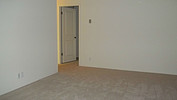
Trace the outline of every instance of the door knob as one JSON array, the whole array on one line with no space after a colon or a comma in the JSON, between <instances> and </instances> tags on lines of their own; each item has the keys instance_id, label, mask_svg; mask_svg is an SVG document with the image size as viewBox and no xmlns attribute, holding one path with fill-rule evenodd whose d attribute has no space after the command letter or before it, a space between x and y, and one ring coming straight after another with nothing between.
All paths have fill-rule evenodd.
<instances>
[{"instance_id":1,"label":"door knob","mask_svg":"<svg viewBox=\"0 0 177 100\"><path fill-rule=\"evenodd\" d=\"M74 37L75 39L77 38L75 37Z\"/></svg>"}]
</instances>

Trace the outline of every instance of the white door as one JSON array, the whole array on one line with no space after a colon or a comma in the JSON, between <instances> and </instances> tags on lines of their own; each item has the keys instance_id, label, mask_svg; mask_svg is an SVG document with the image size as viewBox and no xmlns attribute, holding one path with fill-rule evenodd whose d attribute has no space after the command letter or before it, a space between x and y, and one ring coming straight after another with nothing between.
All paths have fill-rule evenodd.
<instances>
[{"instance_id":1,"label":"white door","mask_svg":"<svg viewBox=\"0 0 177 100\"><path fill-rule=\"evenodd\" d=\"M63 54L62 54L63 63L76 60L76 9L70 8L62 8L62 50Z\"/></svg>"}]
</instances>

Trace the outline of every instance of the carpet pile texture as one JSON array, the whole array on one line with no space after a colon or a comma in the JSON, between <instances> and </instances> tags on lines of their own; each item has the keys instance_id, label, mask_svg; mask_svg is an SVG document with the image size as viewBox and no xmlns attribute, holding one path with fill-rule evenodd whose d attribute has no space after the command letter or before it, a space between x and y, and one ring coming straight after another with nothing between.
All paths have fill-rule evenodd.
<instances>
[{"instance_id":1,"label":"carpet pile texture","mask_svg":"<svg viewBox=\"0 0 177 100\"><path fill-rule=\"evenodd\" d=\"M116 70L104 69L84 67L80 67L77 62L73 62L67 64L59 65L59 73L50 76L45 78L26 86L1 96L0 95L0 100L177 100L177 76L173 75L167 75L135 72Z\"/></svg>"}]
</instances>

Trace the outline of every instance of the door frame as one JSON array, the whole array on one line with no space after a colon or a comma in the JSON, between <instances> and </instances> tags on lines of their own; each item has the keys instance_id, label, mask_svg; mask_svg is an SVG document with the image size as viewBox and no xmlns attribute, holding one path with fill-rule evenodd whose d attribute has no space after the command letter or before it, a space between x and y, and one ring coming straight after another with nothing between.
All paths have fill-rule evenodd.
<instances>
[{"instance_id":1,"label":"door frame","mask_svg":"<svg viewBox=\"0 0 177 100\"><path fill-rule=\"evenodd\" d=\"M63 38L62 33L63 35L62 30L62 13L61 15L62 11L62 8L64 7L68 8L66 7L78 7L77 11L78 13L77 12L78 16L77 14L78 18L78 22L76 19L77 23L76 24L78 23L78 25L76 25L78 29L77 30L78 33L75 34L78 36L77 39L78 37L77 41L78 39L78 44L77 43L76 41L76 46L77 44L78 46L78 49L77 46L76 47L78 50L79 51L80 45L80 6L78 5L72 5L74 6L59 6L59 42L58 40L59 44L59 51L58 55L60 56L58 56L60 60L58 63L61 64L63 64L63 56L62 55L63 49L62 44L63 46L62 41L62 36ZM80 55L78 51L78 53L79 57ZM77 52L77 50L75 51Z\"/></svg>"}]
</instances>

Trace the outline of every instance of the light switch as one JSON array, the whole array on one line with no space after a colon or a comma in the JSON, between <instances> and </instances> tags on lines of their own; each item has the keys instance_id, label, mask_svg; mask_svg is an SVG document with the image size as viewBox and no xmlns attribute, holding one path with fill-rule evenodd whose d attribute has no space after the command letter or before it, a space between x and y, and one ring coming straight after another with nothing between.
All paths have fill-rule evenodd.
<instances>
[{"instance_id":1,"label":"light switch","mask_svg":"<svg viewBox=\"0 0 177 100\"><path fill-rule=\"evenodd\" d=\"M89 19L89 23L91 24L91 19Z\"/></svg>"}]
</instances>

